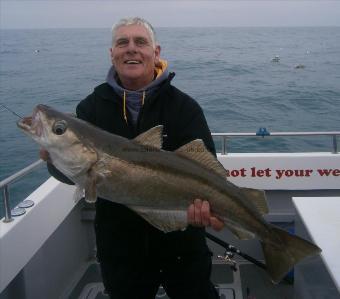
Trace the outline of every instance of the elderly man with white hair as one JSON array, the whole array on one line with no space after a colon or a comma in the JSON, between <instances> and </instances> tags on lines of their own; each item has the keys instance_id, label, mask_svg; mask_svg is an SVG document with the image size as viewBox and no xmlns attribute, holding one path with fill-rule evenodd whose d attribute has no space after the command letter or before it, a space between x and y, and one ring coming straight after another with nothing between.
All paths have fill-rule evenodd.
<instances>
[{"instance_id":1,"label":"elderly man with white hair","mask_svg":"<svg viewBox=\"0 0 340 299\"><path fill-rule=\"evenodd\" d=\"M104 285L111 298L120 299L124 298L149 299L154 298L161 284L171 299L215 299L219 296L210 280L211 266L211 253L207 246L205 236L205 227L210 226L216 230L223 228L223 223L211 215L208 201L193 198L193 202L188 208L187 214L189 226L186 230L167 233L158 230L125 206L98 197L96 204L95 228L97 248L97 256L100 263ZM111 55L112 65L107 75L106 82L96 87L90 95L78 104L76 111L78 117L91 123L109 132L126 137L131 139L157 125L163 125L165 137L163 144L163 150L172 151L195 139L202 139L209 151L215 154L215 147L205 118L201 108L197 102L171 84L174 74L168 71L168 63L160 57L161 49L156 40L154 30L148 22L140 18L121 19L113 28ZM49 163L49 172L64 183L72 183ZM41 157L48 160L48 153L42 149Z\"/></svg>"}]
</instances>

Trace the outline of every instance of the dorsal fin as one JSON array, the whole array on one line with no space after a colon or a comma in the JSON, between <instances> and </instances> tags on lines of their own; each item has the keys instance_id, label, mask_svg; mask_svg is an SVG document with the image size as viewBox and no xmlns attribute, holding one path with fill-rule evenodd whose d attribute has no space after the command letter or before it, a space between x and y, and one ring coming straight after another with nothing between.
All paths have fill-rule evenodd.
<instances>
[{"instance_id":1,"label":"dorsal fin","mask_svg":"<svg viewBox=\"0 0 340 299\"><path fill-rule=\"evenodd\" d=\"M163 126L161 125L157 126L156 126L143 133L139 135L135 138L133 140L142 145L154 147L158 149L161 149L162 143L162 138Z\"/></svg>"},{"instance_id":2,"label":"dorsal fin","mask_svg":"<svg viewBox=\"0 0 340 299\"><path fill-rule=\"evenodd\" d=\"M196 139L184 145L176 150L175 152L179 155L195 161L200 164L213 171L217 174L221 176L226 179L226 175L227 175L226 171L222 165L211 152L209 152L205 146L204 142L200 139Z\"/></svg>"},{"instance_id":3,"label":"dorsal fin","mask_svg":"<svg viewBox=\"0 0 340 299\"><path fill-rule=\"evenodd\" d=\"M269 211L264 191L255 189L247 188L241 188L242 192L253 204L262 215L268 214Z\"/></svg>"}]
</instances>

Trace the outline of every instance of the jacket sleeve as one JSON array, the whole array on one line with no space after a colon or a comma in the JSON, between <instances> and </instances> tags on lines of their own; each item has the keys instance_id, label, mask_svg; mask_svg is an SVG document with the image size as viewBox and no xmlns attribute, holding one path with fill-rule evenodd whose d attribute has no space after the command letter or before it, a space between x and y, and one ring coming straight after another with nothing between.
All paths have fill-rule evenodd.
<instances>
[{"instance_id":1,"label":"jacket sleeve","mask_svg":"<svg viewBox=\"0 0 340 299\"><path fill-rule=\"evenodd\" d=\"M92 103L94 102L94 98L95 98L94 94L90 94L89 96L78 104L76 109L77 115L77 117L86 121L88 121L93 122L94 114L94 108ZM60 182L71 185L74 185L74 182L71 180L56 168L51 162L47 162L47 168L49 173Z\"/></svg>"}]
</instances>

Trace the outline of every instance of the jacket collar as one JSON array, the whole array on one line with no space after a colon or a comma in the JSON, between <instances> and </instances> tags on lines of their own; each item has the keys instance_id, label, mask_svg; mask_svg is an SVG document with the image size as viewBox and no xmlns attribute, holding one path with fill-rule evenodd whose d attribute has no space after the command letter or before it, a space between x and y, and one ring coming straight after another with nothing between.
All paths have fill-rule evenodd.
<instances>
[{"instance_id":1,"label":"jacket collar","mask_svg":"<svg viewBox=\"0 0 340 299\"><path fill-rule=\"evenodd\" d=\"M105 83L100 85L95 88L95 93L102 98L107 100L121 102L119 99L121 98L121 95L120 95L114 90L112 86L107 83ZM159 93L169 87L172 80L175 76L175 72L170 72L167 74L167 78L161 82L157 91L153 93L150 99L150 100L157 96Z\"/></svg>"}]
</instances>

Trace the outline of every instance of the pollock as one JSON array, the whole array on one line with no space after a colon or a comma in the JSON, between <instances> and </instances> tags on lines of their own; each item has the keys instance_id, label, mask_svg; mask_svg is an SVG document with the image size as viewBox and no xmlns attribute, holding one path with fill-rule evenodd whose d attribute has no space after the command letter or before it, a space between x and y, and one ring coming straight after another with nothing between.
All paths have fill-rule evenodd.
<instances>
[{"instance_id":1,"label":"pollock","mask_svg":"<svg viewBox=\"0 0 340 299\"><path fill-rule=\"evenodd\" d=\"M187 209L194 199L199 198L209 201L212 214L222 220L227 228L239 239L249 239L257 237L262 245L268 273L273 282L278 283L294 265L305 257L317 254L321 251L319 247L297 236L293 236L281 229L266 222L262 216L268 212L264 191L254 189L240 188L226 180L226 171L218 161L206 148L202 140L195 140L172 152L162 150L162 126L157 126L131 140L109 133L73 116L62 113L43 105L39 105L33 110L33 115L19 121L17 126L49 152L51 160L55 167L75 183L79 189L84 191L86 201L95 202L98 197L125 205L137 213L156 228L165 232L185 229L187 225Z\"/></svg>"}]
</instances>

